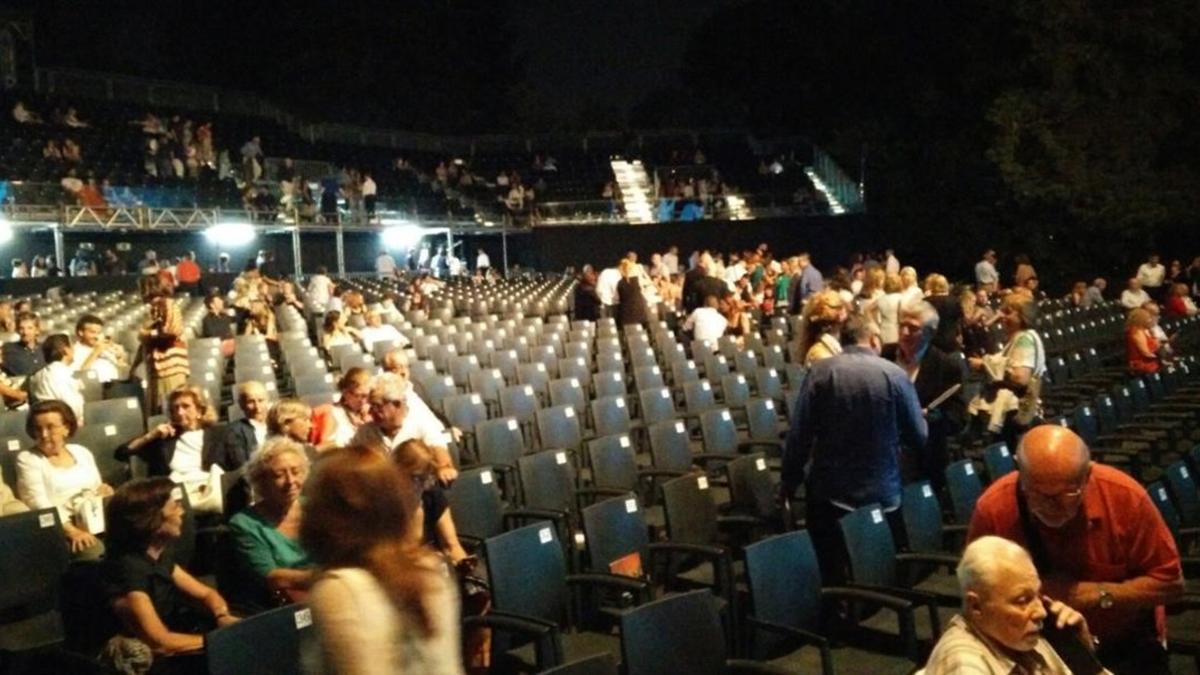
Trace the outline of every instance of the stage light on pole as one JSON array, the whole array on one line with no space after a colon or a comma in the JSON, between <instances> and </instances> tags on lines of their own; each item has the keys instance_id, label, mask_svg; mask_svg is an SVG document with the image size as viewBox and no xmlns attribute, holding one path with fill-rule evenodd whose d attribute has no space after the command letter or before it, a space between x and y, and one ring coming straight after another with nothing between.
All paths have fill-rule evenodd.
<instances>
[{"instance_id":1,"label":"stage light on pole","mask_svg":"<svg viewBox=\"0 0 1200 675\"><path fill-rule=\"evenodd\" d=\"M256 238L256 233L254 227L248 223L240 222L222 222L208 228L203 232L209 240L217 244L234 247L246 246Z\"/></svg>"},{"instance_id":2,"label":"stage light on pole","mask_svg":"<svg viewBox=\"0 0 1200 675\"><path fill-rule=\"evenodd\" d=\"M0 214L0 245L6 244L12 240L14 235L13 229L7 218L2 214Z\"/></svg>"}]
</instances>

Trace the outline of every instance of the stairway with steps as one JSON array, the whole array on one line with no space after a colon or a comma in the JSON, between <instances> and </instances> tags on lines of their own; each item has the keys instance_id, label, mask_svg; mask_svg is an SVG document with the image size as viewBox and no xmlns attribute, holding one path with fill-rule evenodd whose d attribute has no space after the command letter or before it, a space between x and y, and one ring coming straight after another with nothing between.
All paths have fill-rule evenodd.
<instances>
[{"instance_id":1,"label":"stairway with steps","mask_svg":"<svg viewBox=\"0 0 1200 675\"><path fill-rule=\"evenodd\" d=\"M629 222L635 224L643 224L655 222L652 206L653 198L653 186L641 160L628 161L623 159L612 159L611 165L621 196L626 216Z\"/></svg>"}]
</instances>

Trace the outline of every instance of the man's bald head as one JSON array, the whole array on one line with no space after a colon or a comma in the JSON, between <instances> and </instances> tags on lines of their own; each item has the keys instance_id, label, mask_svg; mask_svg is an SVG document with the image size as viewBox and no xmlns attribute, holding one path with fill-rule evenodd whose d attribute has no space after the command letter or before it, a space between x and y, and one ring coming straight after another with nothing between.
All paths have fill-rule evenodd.
<instances>
[{"instance_id":1,"label":"man's bald head","mask_svg":"<svg viewBox=\"0 0 1200 675\"><path fill-rule=\"evenodd\" d=\"M1017 452L1017 461L1022 489L1030 509L1039 520L1048 527L1059 528L1072 521L1079 512L1090 471L1090 452L1082 438L1067 428L1056 425L1042 425L1032 429L1023 437Z\"/></svg>"},{"instance_id":2,"label":"man's bald head","mask_svg":"<svg viewBox=\"0 0 1200 675\"><path fill-rule=\"evenodd\" d=\"M1017 453L1017 460L1024 474L1034 479L1068 479L1079 476L1090 462L1090 452L1083 439L1067 427L1047 424L1034 427L1022 438Z\"/></svg>"}]
</instances>

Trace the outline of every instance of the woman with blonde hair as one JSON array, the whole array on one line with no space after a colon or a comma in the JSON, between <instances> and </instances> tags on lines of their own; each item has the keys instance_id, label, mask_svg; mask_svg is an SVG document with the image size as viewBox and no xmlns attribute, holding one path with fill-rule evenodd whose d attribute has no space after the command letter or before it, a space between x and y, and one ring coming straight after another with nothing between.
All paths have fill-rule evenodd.
<instances>
[{"instance_id":1,"label":"woman with blonde hair","mask_svg":"<svg viewBox=\"0 0 1200 675\"><path fill-rule=\"evenodd\" d=\"M316 455L316 450L310 442L313 412L312 408L299 399L282 399L273 405L267 415L267 428L269 437L280 437L287 438L301 445L309 459L313 460Z\"/></svg>"},{"instance_id":2,"label":"woman with blonde hair","mask_svg":"<svg viewBox=\"0 0 1200 675\"><path fill-rule=\"evenodd\" d=\"M1142 308L1135 308L1129 312L1126 322L1126 348L1128 367L1131 373L1137 375L1157 373L1162 365L1158 353L1160 345L1152 330L1154 318L1150 312Z\"/></svg>"},{"instance_id":3,"label":"woman with blonde hair","mask_svg":"<svg viewBox=\"0 0 1200 675\"><path fill-rule=\"evenodd\" d=\"M368 399L371 387L371 373L365 369L357 367L348 370L337 383L340 394L338 401L330 405L323 405L314 411L310 438L319 451L350 444L359 427L371 421L371 417Z\"/></svg>"},{"instance_id":4,"label":"woman with blonde hair","mask_svg":"<svg viewBox=\"0 0 1200 675\"><path fill-rule=\"evenodd\" d=\"M804 307L803 320L804 326L799 344L798 354L803 360L804 366L810 366L817 361L839 354L842 350L838 335L841 327L848 316L848 310L837 290L827 289L810 295Z\"/></svg>"},{"instance_id":5,"label":"woman with blonde hair","mask_svg":"<svg viewBox=\"0 0 1200 675\"><path fill-rule=\"evenodd\" d=\"M1046 370L1046 352L1040 336L1033 328L1037 315L1037 304L1030 294L1013 292L1006 297L999 312L1008 339L1000 353L968 358L970 368L983 372L988 384L984 393L978 396L970 403L969 411L986 416L988 431L1001 434L1010 448L1015 447L1020 434L1036 423L1041 414L1040 403L1041 378Z\"/></svg>"},{"instance_id":6,"label":"woman with blonde hair","mask_svg":"<svg viewBox=\"0 0 1200 675\"><path fill-rule=\"evenodd\" d=\"M350 675L372 673L442 673L452 675L463 672L459 634L459 607L456 589L442 558L422 546L422 512L420 495L414 479L381 454L365 447L353 446L334 451L323 459L308 488L300 541L320 570L309 598L324 661L321 671Z\"/></svg>"},{"instance_id":7,"label":"woman with blonde hair","mask_svg":"<svg viewBox=\"0 0 1200 675\"><path fill-rule=\"evenodd\" d=\"M646 301L641 289L641 284L638 273L635 268L637 264L626 258L621 260L618 267L621 277L617 285L617 323L622 326L636 324L648 324L648 313Z\"/></svg>"},{"instance_id":8,"label":"woman with blonde hair","mask_svg":"<svg viewBox=\"0 0 1200 675\"><path fill-rule=\"evenodd\" d=\"M901 278L897 273L886 274L882 288L883 294L874 301L873 308L873 316L868 315L880 326L880 338L886 352L895 350L899 337L899 309L903 299L901 294L902 286Z\"/></svg>"}]
</instances>

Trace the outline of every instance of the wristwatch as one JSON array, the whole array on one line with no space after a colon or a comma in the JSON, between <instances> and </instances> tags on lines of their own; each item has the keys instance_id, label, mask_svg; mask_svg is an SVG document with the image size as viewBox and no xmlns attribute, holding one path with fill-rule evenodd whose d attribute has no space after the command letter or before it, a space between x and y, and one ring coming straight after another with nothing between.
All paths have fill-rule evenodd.
<instances>
[{"instance_id":1,"label":"wristwatch","mask_svg":"<svg viewBox=\"0 0 1200 675\"><path fill-rule=\"evenodd\" d=\"M1111 609L1114 605L1114 596L1105 588L1101 587L1099 591L1099 607L1106 610Z\"/></svg>"}]
</instances>

